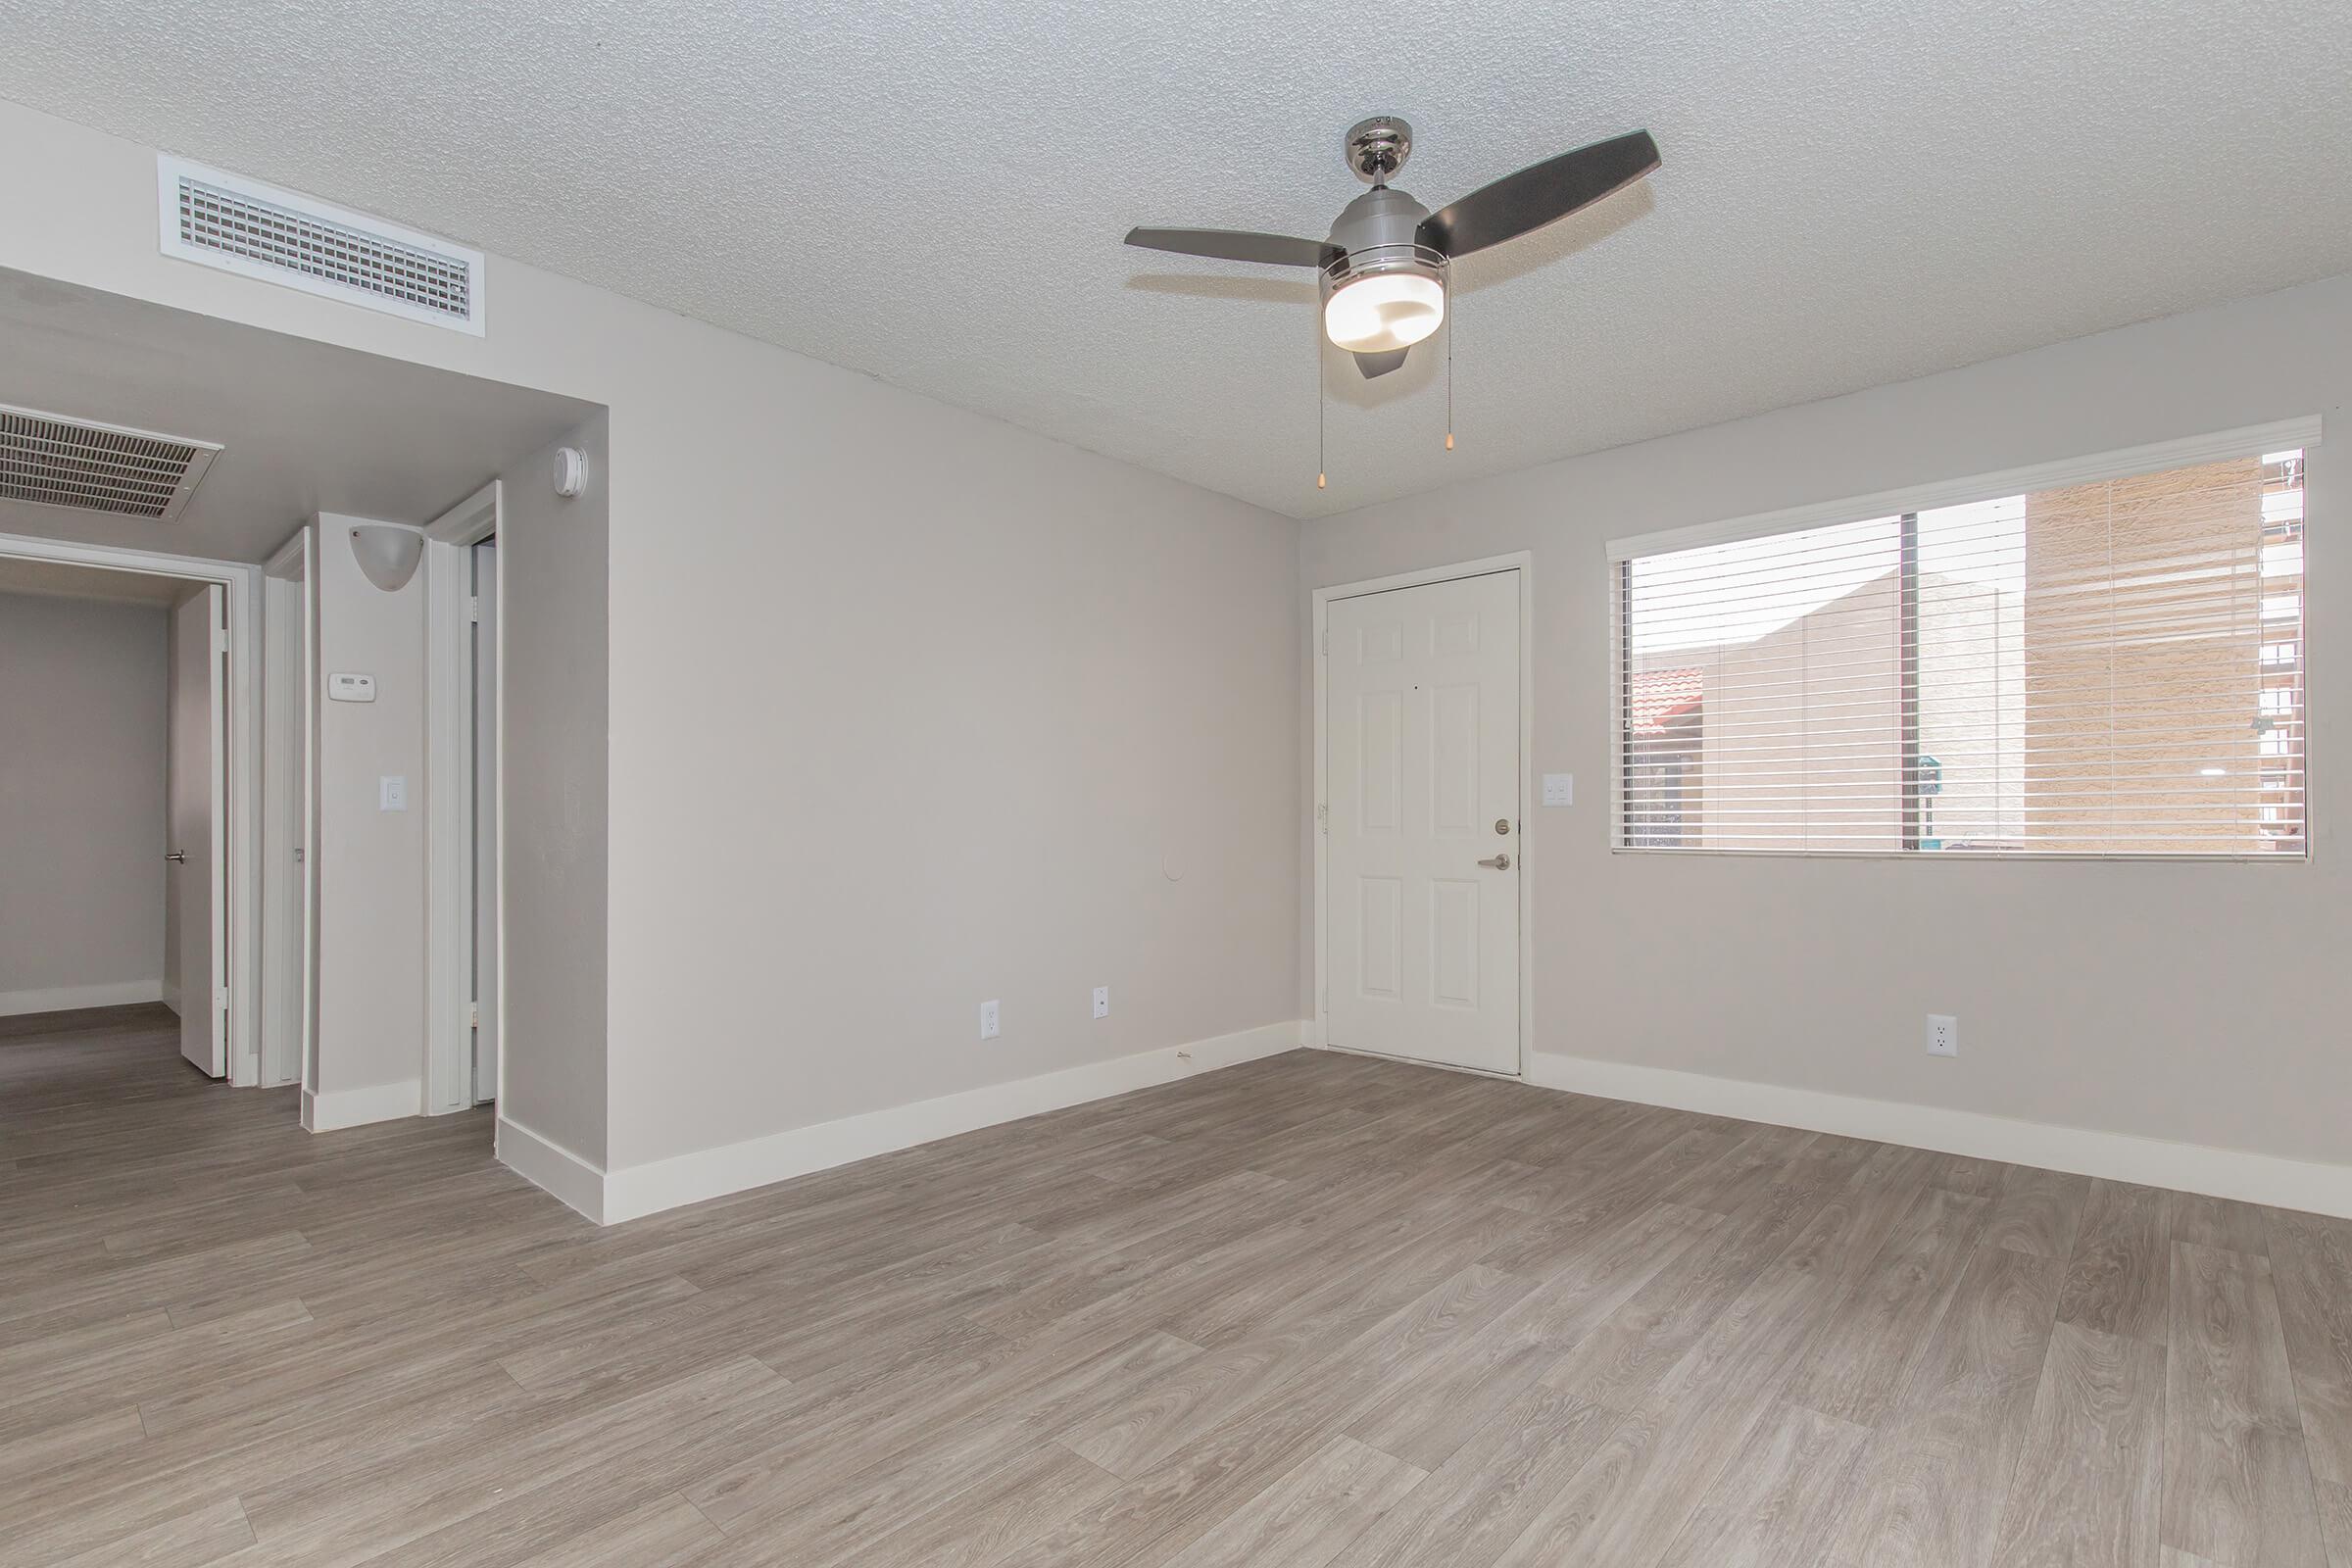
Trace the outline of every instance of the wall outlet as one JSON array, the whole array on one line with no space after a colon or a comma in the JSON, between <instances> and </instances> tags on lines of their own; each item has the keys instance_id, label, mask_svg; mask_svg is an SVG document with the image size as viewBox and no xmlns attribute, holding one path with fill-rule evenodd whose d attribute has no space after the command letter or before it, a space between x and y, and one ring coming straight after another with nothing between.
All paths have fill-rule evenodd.
<instances>
[{"instance_id":1,"label":"wall outlet","mask_svg":"<svg viewBox=\"0 0 2352 1568\"><path fill-rule=\"evenodd\" d=\"M1932 1014L1926 1020L1926 1051L1931 1055L1950 1057L1958 1055L1958 1032L1956 1016Z\"/></svg>"},{"instance_id":2,"label":"wall outlet","mask_svg":"<svg viewBox=\"0 0 2352 1568\"><path fill-rule=\"evenodd\" d=\"M979 1033L982 1040L997 1039L1001 1035L1000 1001L992 1000L981 1003L979 1012Z\"/></svg>"},{"instance_id":3,"label":"wall outlet","mask_svg":"<svg viewBox=\"0 0 2352 1568\"><path fill-rule=\"evenodd\" d=\"M1109 989L1106 985L1093 989L1093 1016L1099 1019L1107 1016L1109 1009Z\"/></svg>"}]
</instances>

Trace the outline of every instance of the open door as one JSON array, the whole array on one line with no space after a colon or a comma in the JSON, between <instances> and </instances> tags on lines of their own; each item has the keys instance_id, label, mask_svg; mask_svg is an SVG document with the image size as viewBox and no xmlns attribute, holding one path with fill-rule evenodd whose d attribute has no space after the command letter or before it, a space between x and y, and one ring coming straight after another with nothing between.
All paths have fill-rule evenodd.
<instances>
[{"instance_id":1,"label":"open door","mask_svg":"<svg viewBox=\"0 0 2352 1568\"><path fill-rule=\"evenodd\" d=\"M198 1069L215 1078L226 1077L227 942L225 881L226 864L225 590L216 583L189 596L174 610L172 682L170 710L170 771L169 897L174 901L181 1054Z\"/></svg>"}]
</instances>

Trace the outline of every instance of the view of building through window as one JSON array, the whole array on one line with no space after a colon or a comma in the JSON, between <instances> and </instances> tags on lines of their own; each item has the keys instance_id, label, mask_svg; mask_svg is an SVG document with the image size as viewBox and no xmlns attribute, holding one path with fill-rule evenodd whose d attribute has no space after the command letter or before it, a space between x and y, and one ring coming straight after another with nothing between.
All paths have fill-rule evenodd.
<instances>
[{"instance_id":1,"label":"view of building through window","mask_svg":"<svg viewBox=\"0 0 2352 1568\"><path fill-rule=\"evenodd\" d=\"M2302 453L2284 452L1632 559L1619 564L1622 845L1657 849L2120 854L2299 854L2305 849Z\"/></svg>"}]
</instances>

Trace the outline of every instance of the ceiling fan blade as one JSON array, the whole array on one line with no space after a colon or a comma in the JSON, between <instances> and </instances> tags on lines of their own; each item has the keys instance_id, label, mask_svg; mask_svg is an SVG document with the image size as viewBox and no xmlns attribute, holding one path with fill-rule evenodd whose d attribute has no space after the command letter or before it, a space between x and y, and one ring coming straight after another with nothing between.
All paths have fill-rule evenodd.
<instances>
[{"instance_id":1,"label":"ceiling fan blade","mask_svg":"<svg viewBox=\"0 0 2352 1568\"><path fill-rule=\"evenodd\" d=\"M1128 232L1124 243L1138 247L1202 257L1272 265L1320 267L1335 251L1327 241L1247 231L1219 229L1137 227Z\"/></svg>"},{"instance_id":2,"label":"ceiling fan blade","mask_svg":"<svg viewBox=\"0 0 2352 1568\"><path fill-rule=\"evenodd\" d=\"M1357 353L1352 355L1363 377L1369 380L1402 368L1410 350L1400 349L1379 353Z\"/></svg>"},{"instance_id":3,"label":"ceiling fan blade","mask_svg":"<svg viewBox=\"0 0 2352 1568\"><path fill-rule=\"evenodd\" d=\"M1416 231L1421 242L1452 258L1498 244L1561 219L1642 178L1661 165L1657 146L1647 130L1640 130L1561 154L1492 182L1423 220Z\"/></svg>"}]
</instances>

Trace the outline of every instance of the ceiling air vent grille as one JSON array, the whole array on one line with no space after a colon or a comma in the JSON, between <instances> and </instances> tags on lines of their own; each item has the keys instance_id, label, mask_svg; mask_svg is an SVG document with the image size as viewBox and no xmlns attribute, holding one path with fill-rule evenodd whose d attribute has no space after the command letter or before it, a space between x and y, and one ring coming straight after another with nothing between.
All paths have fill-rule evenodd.
<instances>
[{"instance_id":1,"label":"ceiling air vent grille","mask_svg":"<svg viewBox=\"0 0 2352 1568\"><path fill-rule=\"evenodd\" d=\"M0 405L0 500L57 506L170 521L177 517L220 447L217 444L130 429Z\"/></svg>"},{"instance_id":2,"label":"ceiling air vent grille","mask_svg":"<svg viewBox=\"0 0 2352 1568\"><path fill-rule=\"evenodd\" d=\"M473 251L268 186L166 157L159 160L163 250L167 254L410 318L479 334L482 330L482 256Z\"/></svg>"}]
</instances>

